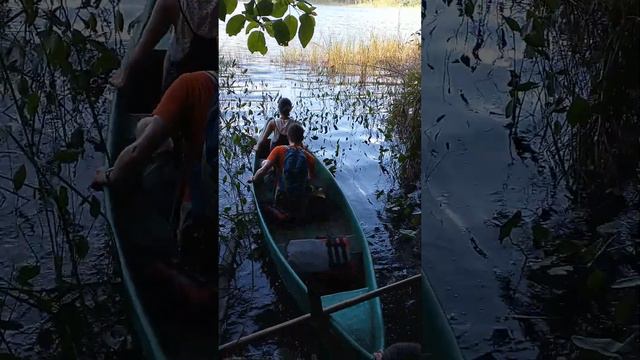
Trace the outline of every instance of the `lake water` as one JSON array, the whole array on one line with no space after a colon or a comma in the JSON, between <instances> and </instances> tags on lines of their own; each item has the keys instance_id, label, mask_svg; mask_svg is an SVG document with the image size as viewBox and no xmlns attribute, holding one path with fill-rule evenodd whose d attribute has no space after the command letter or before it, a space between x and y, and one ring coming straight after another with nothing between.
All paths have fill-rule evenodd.
<instances>
[{"instance_id":1,"label":"lake water","mask_svg":"<svg viewBox=\"0 0 640 360\"><path fill-rule=\"evenodd\" d=\"M594 308L612 307L624 293L610 294L608 282L592 280L606 277L611 281L623 271L616 267L636 266L604 258L594 271L590 262L582 273L558 274L554 269L557 259L602 241L602 231L596 227L606 221L613 221L606 226L624 228L625 216L638 217L630 208L616 219L621 210L586 209L572 201L551 158L553 152L545 141L544 107L574 97L576 92L590 93L589 86L564 85L562 95L553 81L544 82L552 70L570 69L567 82L591 77L577 55L568 66L554 47L558 41L568 41L567 47L574 46L571 28L550 27L551 38L546 62L534 56L523 57L525 46L518 33L513 36L502 16L511 17L521 25L525 34L532 29L524 24L529 2L461 2L429 2L422 28L423 38L422 77L423 131L422 151L424 168L422 263L449 318L465 356L470 359L491 359L583 358L572 342L572 336L614 337L622 341L637 328L637 320L626 320L627 328L610 320L592 326ZM515 125L505 116L513 71L523 74L521 84L525 81L548 86L538 92L521 91L520 122ZM500 236L509 218L521 213L521 219L510 236ZM545 246L536 243L536 225L552 229ZM576 250L562 250L576 238L582 239ZM553 115L558 129L566 122L563 114ZM468 11L465 4L475 4L475 11ZM631 243L622 241L615 248L623 248ZM617 240L625 238L624 231L619 231ZM621 330L613 336L611 328ZM600 220L594 213L606 215Z\"/></svg>"},{"instance_id":2,"label":"lake water","mask_svg":"<svg viewBox=\"0 0 640 360\"><path fill-rule=\"evenodd\" d=\"M386 119L388 106L387 86L370 84L365 89L352 84L339 83L315 74L316 70L305 66L283 67L278 62L283 52L272 39L268 38L267 45L269 51L266 56L250 54L246 47L246 34L230 37L223 33L224 27L221 23L220 52L222 59L238 59L234 77L233 94L222 94L221 101L231 107L238 113L248 117L260 127L275 113L277 95L291 98L294 103L292 117L303 122L307 130L305 142L318 157L335 160L336 178L360 222L370 247L379 287L417 273L419 262L415 239L412 245L403 244L385 216L386 198L375 195L380 191L394 189L394 178L384 171L379 162L380 147L387 145L378 130ZM298 314L295 307L279 280L272 264L260 250L261 237L256 224L252 224L256 233L238 253L238 262L227 312L223 322L222 343L289 319ZM316 29L311 46L321 46L332 40L365 41L374 33L378 36L408 40L420 27L420 9L347 7L319 5L317 10ZM415 305L416 292L405 291L393 296L383 297L382 302L386 328L386 339L388 344L399 341L418 341L419 335L414 319L417 315ZM252 357L275 356L279 358L291 353L307 357L314 337L307 329L303 328L249 345L241 354ZM233 197L221 204L221 209L233 203ZM221 184L221 196L225 197L226 184ZM243 176L246 180L251 174L245 169ZM233 104L249 103L241 109ZM371 95L368 99L363 95L368 90ZM292 43L299 48L296 38ZM245 134L255 136L255 132Z\"/></svg>"},{"instance_id":3,"label":"lake water","mask_svg":"<svg viewBox=\"0 0 640 360\"><path fill-rule=\"evenodd\" d=\"M494 221L521 209L527 217L531 207L535 208L547 196L544 179L538 179L538 166L529 159L522 159L515 156L503 112L508 98L504 85L509 81L510 53L503 55L491 50L494 43L482 48L479 62L474 72L461 63L451 64L463 54L470 54L475 44L474 28L461 18L457 7L440 2L428 3L427 15L422 25L424 35L422 99L430 111L423 112L423 130L425 134L422 145L426 181L423 191L423 226L426 230L422 247L423 266L429 276L451 322L465 356L473 358L489 353L498 358L535 359L537 348L527 340L520 322L508 317L514 313L510 305L512 286L517 289L521 279L524 256L514 246L498 241L499 230ZM485 20L490 28L495 25L496 17L489 14Z\"/></svg>"}]
</instances>

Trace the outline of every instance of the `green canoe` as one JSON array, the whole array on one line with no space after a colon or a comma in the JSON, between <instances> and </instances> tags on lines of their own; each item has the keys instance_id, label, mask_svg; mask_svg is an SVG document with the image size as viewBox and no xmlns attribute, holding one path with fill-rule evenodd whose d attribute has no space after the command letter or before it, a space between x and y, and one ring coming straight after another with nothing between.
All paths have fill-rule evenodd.
<instances>
[{"instance_id":1,"label":"green canoe","mask_svg":"<svg viewBox=\"0 0 640 360\"><path fill-rule=\"evenodd\" d=\"M177 311L166 298L167 284L155 282L148 275L149 266L160 258L165 259L176 249L174 225L171 220L175 201L178 169L169 162L157 161L145 169L140 182L130 187L135 191L105 189L105 208L112 230L125 293L130 305L131 320L135 331L134 338L147 359L161 360L168 359L213 359L215 350L215 331L189 319L182 319L172 315ZM123 148L135 140L134 130L138 120L149 115L161 98L161 83L165 50L157 49L145 60L145 66L135 73L125 87L116 90L113 99L107 141L108 158L106 166L111 166ZM147 22L155 1L151 0L147 3L128 47L135 45Z\"/></svg>"},{"instance_id":2,"label":"green canoe","mask_svg":"<svg viewBox=\"0 0 640 360\"><path fill-rule=\"evenodd\" d=\"M286 247L292 239L311 239L328 235L339 236L348 236L353 253L357 253L359 280L335 292L328 286L323 291L321 298L322 306L326 307L347 300L376 289L377 287L372 261L367 242L359 223L343 193L332 175L321 162L316 159L315 166L315 178L312 182L314 186L322 188L325 197L323 203L324 211L320 211L325 216L311 216L298 224L280 224L270 219L263 206L273 204L274 177L270 175L253 185L253 196L258 209L259 221L268 251L287 290L303 312L311 312L307 285L293 269L287 259ZM347 355L351 358L372 359L373 353L384 348L384 329L379 298L375 298L332 314L329 321L331 330L342 342L343 350L339 352L328 350L332 358L340 358ZM256 157L254 164L254 173L261 160ZM308 211L314 206L311 202Z\"/></svg>"},{"instance_id":3,"label":"green canoe","mask_svg":"<svg viewBox=\"0 0 640 360\"><path fill-rule=\"evenodd\" d=\"M422 335L422 343L423 353L426 353L428 359L464 360L454 335L451 329L446 316L432 288L426 275L422 271L421 281Z\"/></svg>"},{"instance_id":4,"label":"green canoe","mask_svg":"<svg viewBox=\"0 0 640 360\"><path fill-rule=\"evenodd\" d=\"M134 280L134 275L127 260L128 251L125 241L131 233L129 227L133 224L128 224L121 214L122 205L125 201L116 192L105 189L106 213L113 230L114 236L124 289L131 306L131 316L137 339L146 358L161 360L168 358L161 347L155 330L140 297L138 287ZM129 113L125 106L126 100L125 89L116 91L113 103L108 131L107 148L110 157L107 161L107 166L111 166L118 154L132 138L134 127L126 122ZM129 48L133 47L139 38L150 15L155 2L151 0L147 4L143 12L140 16L140 21L131 40Z\"/></svg>"}]
</instances>

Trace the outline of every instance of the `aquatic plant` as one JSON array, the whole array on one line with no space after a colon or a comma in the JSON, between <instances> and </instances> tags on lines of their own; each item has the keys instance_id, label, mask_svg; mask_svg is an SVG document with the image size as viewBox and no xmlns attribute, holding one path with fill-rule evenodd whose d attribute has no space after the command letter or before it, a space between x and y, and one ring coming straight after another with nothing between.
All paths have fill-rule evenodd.
<instances>
[{"instance_id":1,"label":"aquatic plant","mask_svg":"<svg viewBox=\"0 0 640 360\"><path fill-rule=\"evenodd\" d=\"M358 76L361 82L365 82L379 75L384 75L401 78L408 69L419 67L420 59L420 46L419 37L414 36L409 39L404 39L397 37L387 37L375 35L365 39L342 40L329 38L319 42L314 42L306 49L286 48L282 49L279 61L286 66L299 65L303 64L317 69L322 73L328 76Z\"/></svg>"},{"instance_id":2,"label":"aquatic plant","mask_svg":"<svg viewBox=\"0 0 640 360\"><path fill-rule=\"evenodd\" d=\"M381 159L388 156L392 160L386 163L393 165L389 168L397 174L396 178L405 185L417 183L420 175L420 133L421 119L420 115L421 81L419 36L414 35L408 40L377 36L364 40L351 40L347 41L329 40L323 45L316 45L306 50L283 49L280 61L286 66L302 65L314 68L318 73L341 82L348 82L355 78L361 84L372 82L380 82L389 85L383 91L390 97L388 115L382 125L382 132L391 146L381 148Z\"/></svg>"},{"instance_id":3,"label":"aquatic plant","mask_svg":"<svg viewBox=\"0 0 640 360\"><path fill-rule=\"evenodd\" d=\"M393 140L391 155L397 162L399 169L399 174L398 178L404 186L419 183L421 172L421 71L416 63L415 68L407 70L402 77L402 83L399 90L393 98L391 105L391 109L387 123L385 127L385 134L389 140Z\"/></svg>"},{"instance_id":4,"label":"aquatic plant","mask_svg":"<svg viewBox=\"0 0 640 360\"><path fill-rule=\"evenodd\" d=\"M1 194L5 200L3 209L16 223L3 222L11 238L7 240L14 248L23 248L29 251L13 258L14 264L4 263L0 279L2 330L0 355L9 358L24 356L56 356L74 358L88 354L101 357L127 350L127 327L119 302L118 288L113 286L118 280L110 255L109 226L101 211L100 196L85 190L88 170L102 164L92 161L105 153L104 132L108 101L107 78L112 70L118 67L124 21L117 2L83 2L73 9L62 2L29 1L10 3L5 1L0 4L0 65L1 93L4 106L0 141L5 148L0 159ZM28 347L38 354L26 353ZM117 334L107 332L117 327Z\"/></svg>"},{"instance_id":5,"label":"aquatic plant","mask_svg":"<svg viewBox=\"0 0 640 360\"><path fill-rule=\"evenodd\" d=\"M640 46L638 42L640 5L633 1L541 1L534 0L491 3L483 1L461 1L454 3L460 18L459 28L452 38L464 40L462 48L447 49L442 93L451 92L452 82L448 67L456 66L469 72L487 70L487 78L492 80L496 73L505 72L507 80L496 85L496 99L505 89L504 110L489 115L503 115L514 159L519 158L525 165L536 164L538 179L548 192L536 206L515 204L516 210L500 211L493 219L499 230L497 241L521 253L523 261L520 279L500 278L503 298L513 312L520 315L528 337L538 345L542 357L564 356L582 358L595 351L603 354L607 344L611 345L609 356L624 357L633 351L637 322L637 294L634 289L640 269L634 259L637 255L638 191L639 132L640 128L638 100L639 92L637 61L640 57ZM460 92L461 101L469 107L469 100ZM560 194L567 194L568 204ZM446 114L437 117L437 124ZM442 1L453 6L453 1Z\"/></svg>"},{"instance_id":6,"label":"aquatic plant","mask_svg":"<svg viewBox=\"0 0 640 360\"><path fill-rule=\"evenodd\" d=\"M301 96L292 98L294 102L293 118L302 123L306 130L305 142L331 172L339 176L343 168L352 169L354 161L375 161L379 149L385 149L376 160L385 179L380 179L381 189L375 195L380 211L379 220L389 226L375 236L380 238L380 243L402 243L400 253L407 247L407 252L417 254L408 263L396 264L394 268L386 268L377 272L382 278L394 269L406 267L416 272L419 259L418 242L414 233L420 224L415 222L419 199L394 190L396 184L395 159L388 154L393 141L385 139L384 128L389 116L393 95L401 87L400 82L385 75L371 76L370 81L364 84L357 79L329 77L315 74L309 67L303 73L295 71L286 75L294 77L295 89ZM270 81L254 81L252 73L236 61L225 58L221 62L221 91L220 174L221 253L219 263L229 269L230 277L248 275L234 274L235 269L240 263L247 269L247 262L266 265L261 254L261 237L247 181L251 177L253 147L256 143L255 137L268 120L277 116L277 100L281 95ZM254 273L252 268L250 284L233 284L229 291L232 297L247 297L236 292L252 289ZM402 303L393 305L406 311ZM389 256L394 251L386 251L383 257ZM221 327L225 331L224 316ZM266 272L267 265L260 269ZM407 329L416 324L407 324ZM398 219L408 219L407 223ZM388 301L396 301L389 296Z\"/></svg>"}]
</instances>

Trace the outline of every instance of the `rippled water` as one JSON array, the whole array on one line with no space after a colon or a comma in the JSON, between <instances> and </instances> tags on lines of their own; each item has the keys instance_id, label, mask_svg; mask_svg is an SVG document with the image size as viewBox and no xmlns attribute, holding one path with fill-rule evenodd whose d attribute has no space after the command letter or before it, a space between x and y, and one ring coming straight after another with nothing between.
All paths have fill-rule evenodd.
<instances>
[{"instance_id":1,"label":"rippled water","mask_svg":"<svg viewBox=\"0 0 640 360\"><path fill-rule=\"evenodd\" d=\"M336 179L354 210L369 242L379 286L407 277L418 270L419 252L397 246L397 232L388 227L389 221L384 215L386 203L383 198L376 197L376 191L393 189L393 178L381 168L378 158L384 141L377 128L385 120L387 100L384 94L388 90L385 86L370 84L369 89L372 95L371 106L381 112L371 116L368 125L353 121L363 110L358 107L349 108L357 96L365 92L352 85L338 85L325 78L314 75L314 70L304 67L284 68L276 63L281 51L273 41L268 42L269 51L266 57L247 52L245 36L231 37L221 34L220 44L221 54L226 59L235 58L239 60L239 67L248 71L237 80L237 95L224 95L220 101L232 103L239 98L257 113L264 102L268 114L273 114L277 108L275 100L265 102L263 97L280 95L291 98L294 103L292 117L307 122L306 143L319 158L336 159ZM240 251L238 255L240 264L237 268L221 340L225 342L294 317L297 313L295 306L282 286L272 264L260 250L261 237L254 223L257 233L252 242L253 251ZM419 28L419 9L393 9L325 6L319 5L317 11L317 26L313 41L320 43L329 39L366 39L371 31L368 25L375 21L379 25L372 30L382 35L407 39ZM417 341L419 334L412 319L416 317L415 301L410 292L403 292L399 298L388 297L383 299L387 343L398 341ZM248 347L243 354L247 356L283 356L292 350L301 357L311 351L314 337L307 328L303 327L292 332L258 342ZM330 114L325 120L307 118L312 114L318 116L324 113ZM255 116L259 127L267 120L263 115ZM329 132L311 129L329 125ZM344 100L335 102L335 96L339 91ZM242 90L247 81L251 82L246 93ZM334 113L337 119L333 128Z\"/></svg>"},{"instance_id":2,"label":"rippled water","mask_svg":"<svg viewBox=\"0 0 640 360\"><path fill-rule=\"evenodd\" d=\"M493 351L521 359L536 357L537 350L525 337L519 322L508 318L512 313L505 297L509 282L517 282L522 275L523 255L511 246L502 245L498 240L498 228L492 225L493 216L498 212L509 215L518 209L529 211L547 198L544 180L538 180L537 165L529 160L514 157L505 118L501 115L508 97L502 89L509 79L510 57L506 57L495 61L499 54L482 54L483 61L472 74L463 64L451 64L451 61L470 51L472 46L470 30L462 24L456 7L435 3L430 5L422 29L426 35L423 56L423 69L422 100L430 110L423 115L423 129L428 129L422 147L426 170L426 184L423 193L423 206L426 216L423 221L425 236L423 240L423 266L429 275L449 317L464 354L471 358ZM508 329L514 339L507 344L493 343L492 338L497 329ZM437 122L437 117L447 115Z\"/></svg>"},{"instance_id":3,"label":"rippled water","mask_svg":"<svg viewBox=\"0 0 640 360\"><path fill-rule=\"evenodd\" d=\"M517 35L517 56L512 51L513 42L508 31L504 49L499 49L501 17L521 15L517 2L478 2L472 21L466 16L461 2L430 2L422 25L423 39L422 87L423 119L423 137L422 148L425 179L423 186L423 215L422 263L449 318L465 357L534 359L548 352L555 344L570 341L565 338L554 341L554 335L544 321L545 316L564 316L569 314L545 314L537 293L541 287L527 279L527 263L540 254L530 251L530 235L524 227L514 230L513 240L499 241L500 225L519 209L526 224L547 212L551 223L574 221L566 191L552 176L549 164L535 148L522 152L509 130L511 125L504 115L509 96L507 84L515 61L520 65L524 45ZM522 140L536 137L536 97L530 98L523 105L523 120L519 128ZM578 230L579 236L589 236Z\"/></svg>"}]
</instances>

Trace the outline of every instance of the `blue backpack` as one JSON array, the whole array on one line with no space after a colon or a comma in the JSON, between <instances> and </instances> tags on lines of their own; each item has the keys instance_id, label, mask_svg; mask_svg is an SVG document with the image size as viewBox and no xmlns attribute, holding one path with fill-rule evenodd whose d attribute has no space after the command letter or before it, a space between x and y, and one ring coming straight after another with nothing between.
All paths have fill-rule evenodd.
<instances>
[{"instance_id":1,"label":"blue backpack","mask_svg":"<svg viewBox=\"0 0 640 360\"><path fill-rule=\"evenodd\" d=\"M280 180L280 190L289 195L300 195L306 192L308 183L308 168L307 159L304 150L298 147L289 146L285 154L283 173Z\"/></svg>"}]
</instances>

